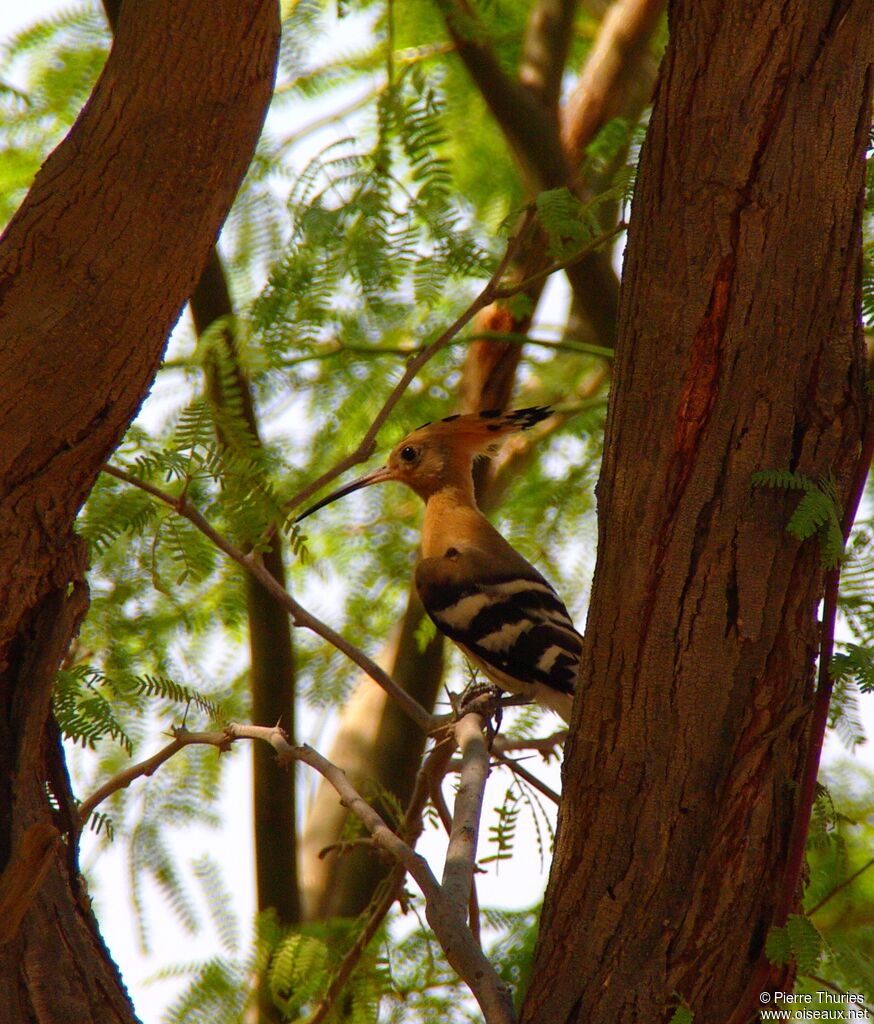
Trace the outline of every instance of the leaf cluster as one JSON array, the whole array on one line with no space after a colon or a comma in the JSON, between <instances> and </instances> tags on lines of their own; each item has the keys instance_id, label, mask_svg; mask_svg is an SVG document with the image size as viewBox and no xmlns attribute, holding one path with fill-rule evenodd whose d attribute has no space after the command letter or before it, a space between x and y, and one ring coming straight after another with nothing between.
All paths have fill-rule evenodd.
<instances>
[{"instance_id":1,"label":"leaf cluster","mask_svg":"<svg viewBox=\"0 0 874 1024\"><path fill-rule=\"evenodd\" d=\"M844 542L842 524L843 514L834 479L829 476L814 480L804 474L787 470L767 470L754 473L751 480L753 486L803 491L804 495L792 514L786 526L786 531L801 541L815 536L819 540L821 560L824 569L833 569L839 565L844 555Z\"/></svg>"}]
</instances>

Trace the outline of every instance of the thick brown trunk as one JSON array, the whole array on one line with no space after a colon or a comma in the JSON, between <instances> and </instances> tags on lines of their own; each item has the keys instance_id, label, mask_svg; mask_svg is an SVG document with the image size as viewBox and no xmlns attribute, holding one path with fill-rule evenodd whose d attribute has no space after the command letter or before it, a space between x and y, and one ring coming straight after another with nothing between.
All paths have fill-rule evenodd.
<instances>
[{"instance_id":1,"label":"thick brown trunk","mask_svg":"<svg viewBox=\"0 0 874 1024\"><path fill-rule=\"evenodd\" d=\"M0 923L0 1005L8 1021L133 1021L128 998L96 929L76 869L66 780L49 718L51 684L71 634L86 605L84 549L72 534L72 523L105 458L116 445L149 388L168 333L195 284L249 160L270 97L278 42L278 12L272 0L189 2L147 1L125 5L110 58L93 94L67 139L49 158L0 243L0 392L5 397L0 412L0 871L0 899L14 911ZM62 810L53 812L45 791L49 782ZM43 876L41 885L28 885L28 870ZM53 823L60 837L50 842Z\"/></svg>"},{"instance_id":2,"label":"thick brown trunk","mask_svg":"<svg viewBox=\"0 0 874 1024\"><path fill-rule=\"evenodd\" d=\"M863 433L863 352L858 319L863 165L870 111L874 23L867 3L790 5L742 0L699 0L672 8L671 36L641 166L627 253L615 376L599 495L600 545L582 668L582 691L568 748L557 844L524 1022L651 1022L667 1019L679 997L707 1024L727 1021L740 1000L765 940L786 860L807 733L822 579L816 542L795 542L784 530L797 496L751 490L752 472L787 467L815 477L833 472L845 496Z\"/></svg>"}]
</instances>

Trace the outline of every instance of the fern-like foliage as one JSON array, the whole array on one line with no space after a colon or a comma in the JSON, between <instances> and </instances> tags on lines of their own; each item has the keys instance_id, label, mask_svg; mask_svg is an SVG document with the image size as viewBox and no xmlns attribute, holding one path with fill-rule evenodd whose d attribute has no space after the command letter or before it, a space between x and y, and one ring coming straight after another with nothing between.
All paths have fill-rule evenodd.
<instances>
[{"instance_id":1,"label":"fern-like foliage","mask_svg":"<svg viewBox=\"0 0 874 1024\"><path fill-rule=\"evenodd\" d=\"M822 565L824 569L833 569L839 565L844 555L844 541L842 523L843 515L834 480L829 476L814 480L800 473L784 470L767 470L754 473L751 480L753 486L804 491L804 495L792 514L786 526L787 532L802 541L815 536L819 539Z\"/></svg>"},{"instance_id":2,"label":"fern-like foliage","mask_svg":"<svg viewBox=\"0 0 874 1024\"><path fill-rule=\"evenodd\" d=\"M108 54L109 38L103 14L90 5L79 4L59 10L4 42L0 48L0 64L4 69L4 79L0 86L0 120L4 126L0 138L0 224L5 225L22 200L46 154L58 144L75 119L92 88ZM14 77L22 82L19 87L9 84Z\"/></svg>"},{"instance_id":3,"label":"fern-like foliage","mask_svg":"<svg viewBox=\"0 0 874 1024\"><path fill-rule=\"evenodd\" d=\"M809 974L814 972L823 954L823 940L812 921L804 915L793 914L789 916L786 926L772 928L768 934L765 951L769 961L776 965L783 965L793 960L801 973Z\"/></svg>"},{"instance_id":4,"label":"fern-like foliage","mask_svg":"<svg viewBox=\"0 0 874 1024\"><path fill-rule=\"evenodd\" d=\"M108 738L120 744L127 753L132 753L133 744L116 714L111 701L105 691L111 690L108 679L98 670L85 665L59 671L54 696L54 715L63 735L75 742L94 748L99 741Z\"/></svg>"}]
</instances>

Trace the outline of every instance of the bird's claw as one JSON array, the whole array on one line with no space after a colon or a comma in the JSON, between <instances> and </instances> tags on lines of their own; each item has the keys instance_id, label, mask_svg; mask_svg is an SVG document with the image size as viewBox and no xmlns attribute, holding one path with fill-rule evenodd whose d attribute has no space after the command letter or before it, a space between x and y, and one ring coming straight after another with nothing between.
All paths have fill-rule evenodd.
<instances>
[{"instance_id":1,"label":"bird's claw","mask_svg":"<svg viewBox=\"0 0 874 1024\"><path fill-rule=\"evenodd\" d=\"M475 713L481 715L485 721L488 734L488 742L490 747L500 728L503 713L502 700L503 691L491 682L476 681L471 684L456 698L454 710L458 719L469 713Z\"/></svg>"}]
</instances>

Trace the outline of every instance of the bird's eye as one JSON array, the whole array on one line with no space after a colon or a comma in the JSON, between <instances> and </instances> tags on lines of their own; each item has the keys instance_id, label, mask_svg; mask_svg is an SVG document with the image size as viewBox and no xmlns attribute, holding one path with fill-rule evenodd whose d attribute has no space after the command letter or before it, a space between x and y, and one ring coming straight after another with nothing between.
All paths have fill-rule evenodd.
<instances>
[{"instance_id":1,"label":"bird's eye","mask_svg":"<svg viewBox=\"0 0 874 1024\"><path fill-rule=\"evenodd\" d=\"M401 460L409 464L415 462L418 456L418 452L416 448L408 445L401 449L400 454Z\"/></svg>"}]
</instances>

